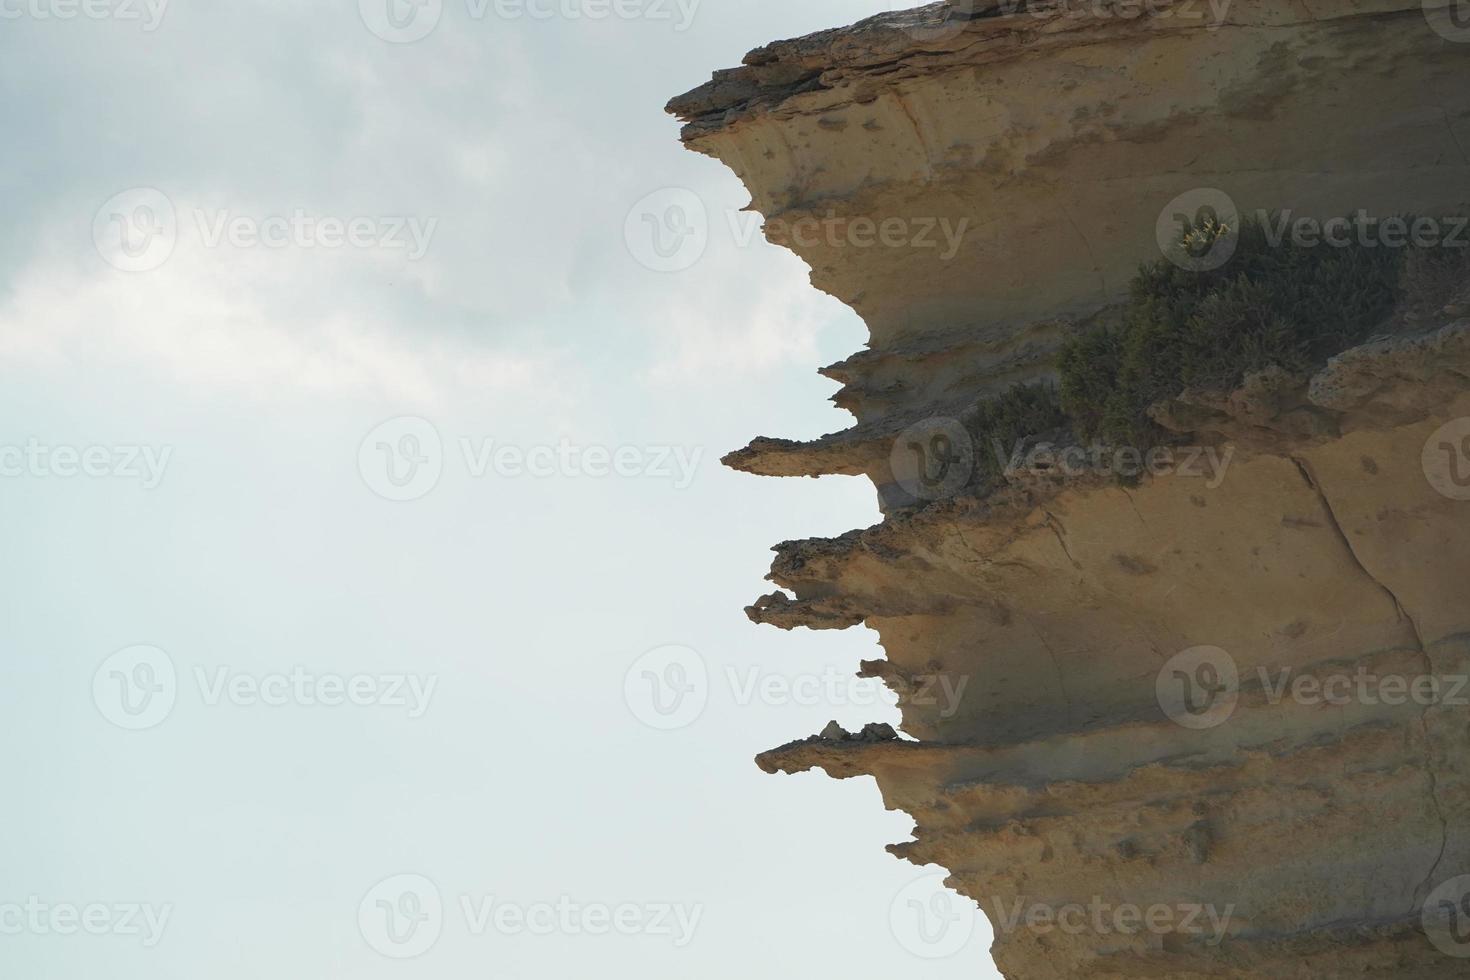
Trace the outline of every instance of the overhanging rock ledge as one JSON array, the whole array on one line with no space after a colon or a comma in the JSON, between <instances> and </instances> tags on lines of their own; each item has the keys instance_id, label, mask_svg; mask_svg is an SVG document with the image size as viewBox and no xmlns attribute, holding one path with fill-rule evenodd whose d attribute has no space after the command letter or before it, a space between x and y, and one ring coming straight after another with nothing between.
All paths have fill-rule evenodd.
<instances>
[{"instance_id":1,"label":"overhanging rock ledge","mask_svg":"<svg viewBox=\"0 0 1470 980\"><path fill-rule=\"evenodd\" d=\"M854 307L870 327L869 348L827 369L855 426L810 442L761 437L725 460L737 469L776 476L865 475L877 486L885 520L866 531L780 544L770 578L781 589L750 606L750 617L782 628L873 628L888 658L861 667L899 693L904 739L876 727L854 737L832 730L760 755L764 770L874 776L887 806L913 815L914 839L889 849L917 865L939 864L996 926L995 958L1007 978L1470 977L1453 926L1470 929L1470 880L1454 892L1470 862L1470 489L1454 453L1469 450L1470 292L1385 318L1385 327L1305 369L1253 371L1228 390L1181 389L1149 410L1169 446L1197 450L1202 471L1145 472L1136 479L1037 462L934 490L924 452L938 418L963 440L982 405L1021 384L1056 383L1064 344L1125 317L1139 266L1157 261L1173 204L1225 199L1241 210L1324 220L1343 215L1463 215L1470 190L1470 43L1455 43L1448 5L1407 0L1236 1L1209 23L1209 5L1088 3L1063 9L990 2L938 4L764 47L673 103L689 147L724 161L746 184L771 236L810 264L813 284ZM1005 927L1010 909L1097 904L1211 909L1225 932ZM1434 687L1435 697L1390 695L1388 678ZM1229 701L1191 701L1191 683Z\"/></svg>"}]
</instances>

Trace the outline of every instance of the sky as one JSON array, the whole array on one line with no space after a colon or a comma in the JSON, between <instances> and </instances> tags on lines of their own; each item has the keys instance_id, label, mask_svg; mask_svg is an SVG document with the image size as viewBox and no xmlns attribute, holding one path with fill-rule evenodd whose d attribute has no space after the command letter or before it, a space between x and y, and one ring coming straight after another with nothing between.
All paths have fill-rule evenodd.
<instances>
[{"instance_id":1,"label":"sky","mask_svg":"<svg viewBox=\"0 0 1470 980\"><path fill-rule=\"evenodd\" d=\"M883 807L873 781L762 775L752 756L826 725L899 720L889 697L854 671L881 654L870 632L788 633L749 624L741 609L765 591L771 544L876 523L876 496L865 480L763 480L720 468L718 458L757 435L809 438L847 425L815 369L860 349L867 333L852 311L808 286L805 265L753 234L744 188L719 162L683 150L663 105L759 44L853 21L899 4L854 0L0 0L0 200L0 491L5 635L0 673L7 834L0 848L0 973L15 978L646 978L990 976L988 927L928 869L896 861L882 847L908 838L912 821Z\"/></svg>"}]
</instances>

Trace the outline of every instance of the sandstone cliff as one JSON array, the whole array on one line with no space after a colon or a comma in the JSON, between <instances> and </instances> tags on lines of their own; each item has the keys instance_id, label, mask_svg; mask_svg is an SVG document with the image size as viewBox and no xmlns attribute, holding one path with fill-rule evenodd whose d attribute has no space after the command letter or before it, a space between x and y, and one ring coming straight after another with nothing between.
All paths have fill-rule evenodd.
<instances>
[{"instance_id":1,"label":"sandstone cliff","mask_svg":"<svg viewBox=\"0 0 1470 980\"><path fill-rule=\"evenodd\" d=\"M1008 978L1470 976L1470 868L1470 421L1470 293L1450 288L1426 304L1408 287L1373 330L1306 366L1272 364L1224 386L1184 386L1148 407L1159 436L1120 470L1117 439L1100 456L1074 417L1004 448L988 476L984 405L1023 384L1068 383L1058 348L1133 314L1140 265L1158 262L1206 211L1236 237L1248 212L1322 222L1344 214L1435 215L1449 228L1470 198L1470 42L1446 4L1416 0L1035 4L984 1L931 6L765 47L672 104L690 148L720 158L744 180L772 238L811 264L813 284L856 308L871 329L869 348L827 369L856 425L809 443L761 437L726 462L763 475L866 475L878 487L884 522L837 538L783 543L752 619L779 627L875 629L888 659L861 665L899 692L905 738L829 731L760 755L765 770L875 776L887 805L914 816L914 838L889 850L919 865L939 864L996 925L996 960ZM1030 927L1007 910L1101 905L1221 912L1223 937L1175 926L1129 929ZM1230 275L1214 268L1185 253L1185 273Z\"/></svg>"}]
</instances>

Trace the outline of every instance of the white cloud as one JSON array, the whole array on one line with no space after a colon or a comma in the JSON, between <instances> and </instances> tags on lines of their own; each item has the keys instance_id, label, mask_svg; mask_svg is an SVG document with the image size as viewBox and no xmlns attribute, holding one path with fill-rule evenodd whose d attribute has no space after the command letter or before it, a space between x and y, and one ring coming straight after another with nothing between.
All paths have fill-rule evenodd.
<instances>
[{"instance_id":1,"label":"white cloud","mask_svg":"<svg viewBox=\"0 0 1470 980\"><path fill-rule=\"evenodd\" d=\"M110 371L131 371L148 380L177 382L232 398L253 394L269 399L291 389L306 393L382 395L429 404L451 393L470 390L551 395L557 390L555 355L547 352L493 350L441 332L408 329L353 296L380 260L370 253L311 256L266 249L203 249L184 239L165 265L147 272L121 273L93 257L81 262L61 249L48 249L15 275L11 291L0 306L0 358L10 372L88 366Z\"/></svg>"},{"instance_id":2,"label":"white cloud","mask_svg":"<svg viewBox=\"0 0 1470 980\"><path fill-rule=\"evenodd\" d=\"M728 277L706 276L697 283L669 275L670 286L650 325L658 340L659 351L647 374L651 380L663 383L714 383L731 375L745 375L790 364L814 368L819 362L816 341L819 331L844 309L836 300L818 293L790 263L761 262L748 253L741 271ZM756 269L772 274L763 279Z\"/></svg>"}]
</instances>

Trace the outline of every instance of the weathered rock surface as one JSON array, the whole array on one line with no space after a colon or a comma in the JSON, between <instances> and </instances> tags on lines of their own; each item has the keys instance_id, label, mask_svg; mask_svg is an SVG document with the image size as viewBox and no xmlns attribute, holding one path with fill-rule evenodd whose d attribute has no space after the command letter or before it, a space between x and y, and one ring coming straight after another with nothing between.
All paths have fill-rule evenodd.
<instances>
[{"instance_id":1,"label":"weathered rock surface","mask_svg":"<svg viewBox=\"0 0 1470 980\"><path fill-rule=\"evenodd\" d=\"M1203 3L1154 4L1146 16L1120 16L1137 5L1098 2L1041 12L990 1L928 7L765 47L669 107L686 121L686 144L723 160L743 178L774 236L811 264L813 283L858 309L872 329L869 349L827 369L857 425L809 443L762 437L725 460L766 476L867 475L878 488L886 520L862 532L779 545L770 578L780 589L747 609L752 619L784 628L874 628L888 658L862 667L899 693L905 739L875 728L855 737L835 730L760 755L764 770L875 776L887 805L914 816L914 840L889 848L915 864L941 864L996 925L995 957L1007 977L1470 977L1470 958L1425 923L1459 925L1470 957L1470 901L1444 903L1445 887L1470 870L1470 491L1461 495L1456 420L1470 416L1470 322L1451 311L1411 333L1355 346L1308 377L1263 371L1232 393L1187 392L1153 409L1156 420L1200 446L1198 462L1123 484L1104 471L1027 468L995 491L916 499L892 464L901 434L926 418L953 415L1017 382L1055 377L1055 349L1067 335L1113 314L1138 264L1159 258L1157 226L1170 201L1195 188L1220 188L1244 209L1280 209L1324 219L1351 212L1449 214L1470 194L1470 46L1444 39L1445 4L1403 0L1236 0L1214 24L1183 19ZM1229 922L1222 941L1187 930L1036 929L1006 922L1015 903L1057 909L1098 903L1210 908ZM966 225L954 248L854 243L854 227L897 218L908 228ZM1214 681L1216 715L1180 715L1169 685ZM1398 678L1427 695L1398 697L1384 680Z\"/></svg>"}]
</instances>

